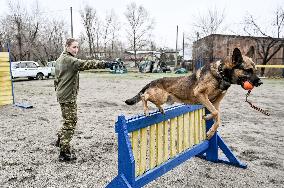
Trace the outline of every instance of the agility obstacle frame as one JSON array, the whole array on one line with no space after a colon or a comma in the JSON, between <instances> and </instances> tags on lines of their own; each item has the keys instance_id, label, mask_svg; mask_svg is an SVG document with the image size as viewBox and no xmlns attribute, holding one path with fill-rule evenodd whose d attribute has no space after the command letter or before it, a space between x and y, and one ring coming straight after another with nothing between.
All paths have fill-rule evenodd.
<instances>
[{"instance_id":1,"label":"agility obstacle frame","mask_svg":"<svg viewBox=\"0 0 284 188\"><path fill-rule=\"evenodd\" d=\"M9 56L9 52L0 52L0 106L4 105L13 104L14 104L14 98L13 83L11 78L12 73L11 72L11 65Z\"/></svg>"},{"instance_id":2,"label":"agility obstacle frame","mask_svg":"<svg viewBox=\"0 0 284 188\"><path fill-rule=\"evenodd\" d=\"M11 66L12 64L10 60L10 49L8 44L7 46L7 52L0 52L0 106L12 104L17 107L24 108L33 108L33 106L29 104L25 103L15 103L14 87L12 79L12 75ZM1 45L0 48L1 49L2 49Z\"/></svg>"},{"instance_id":3,"label":"agility obstacle frame","mask_svg":"<svg viewBox=\"0 0 284 188\"><path fill-rule=\"evenodd\" d=\"M148 116L142 115L125 119L124 115L118 116L115 126L115 130L118 136L118 175L105 187L110 188L120 188L141 187L161 176L170 170L192 157L197 156L216 163L224 163L242 168L246 168L246 164L243 164L233 153L217 132L210 140L206 140L206 132L213 124L213 120L206 121L202 119L202 116L208 113L202 105L179 105L166 108L164 115L157 111L152 113ZM218 157L218 147L225 153L223 158Z\"/></svg>"}]
</instances>

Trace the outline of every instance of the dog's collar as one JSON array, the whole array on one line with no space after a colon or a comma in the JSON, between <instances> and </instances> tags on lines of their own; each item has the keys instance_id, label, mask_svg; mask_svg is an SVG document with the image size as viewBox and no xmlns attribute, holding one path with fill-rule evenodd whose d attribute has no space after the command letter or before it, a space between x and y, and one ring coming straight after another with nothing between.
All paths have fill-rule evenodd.
<instances>
[{"instance_id":1,"label":"dog's collar","mask_svg":"<svg viewBox=\"0 0 284 188\"><path fill-rule=\"evenodd\" d=\"M225 77L223 67L224 67L224 63L222 61L218 67L218 74L220 79L224 79Z\"/></svg>"},{"instance_id":2,"label":"dog's collar","mask_svg":"<svg viewBox=\"0 0 284 188\"><path fill-rule=\"evenodd\" d=\"M224 64L222 61L218 67L218 74L219 88L222 90L227 90L231 85L230 78L228 78L225 74L224 68Z\"/></svg>"}]
</instances>

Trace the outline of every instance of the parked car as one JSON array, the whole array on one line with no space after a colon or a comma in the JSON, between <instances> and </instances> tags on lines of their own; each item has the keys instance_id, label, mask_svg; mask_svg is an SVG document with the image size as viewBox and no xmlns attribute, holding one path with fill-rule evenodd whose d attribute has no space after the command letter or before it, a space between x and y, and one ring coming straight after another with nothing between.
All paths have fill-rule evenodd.
<instances>
[{"instance_id":1,"label":"parked car","mask_svg":"<svg viewBox=\"0 0 284 188\"><path fill-rule=\"evenodd\" d=\"M51 61L47 63L47 67L51 68L50 69L51 75L53 77L55 77L55 65L56 61Z\"/></svg>"},{"instance_id":2,"label":"parked car","mask_svg":"<svg viewBox=\"0 0 284 188\"><path fill-rule=\"evenodd\" d=\"M139 68L139 72L144 73L162 73L171 72L170 66L166 66L168 65L165 63L158 62L152 61L144 61L140 63Z\"/></svg>"},{"instance_id":3,"label":"parked car","mask_svg":"<svg viewBox=\"0 0 284 188\"><path fill-rule=\"evenodd\" d=\"M152 73L154 66L155 62L153 61L144 61L140 63L139 66L139 72L144 73Z\"/></svg>"},{"instance_id":4,"label":"parked car","mask_svg":"<svg viewBox=\"0 0 284 188\"><path fill-rule=\"evenodd\" d=\"M110 69L110 73L119 73L119 74L123 73L127 73L127 70L124 64L121 60L122 59L117 58L116 60L112 61L106 62L106 68L109 68Z\"/></svg>"},{"instance_id":5,"label":"parked car","mask_svg":"<svg viewBox=\"0 0 284 188\"><path fill-rule=\"evenodd\" d=\"M33 61L20 61L18 62L12 62L11 66L12 78L25 78L32 79L37 78L35 79L41 80L45 78L43 77L49 78L47 77L51 76L51 69L47 67L40 67L38 63Z\"/></svg>"}]
</instances>

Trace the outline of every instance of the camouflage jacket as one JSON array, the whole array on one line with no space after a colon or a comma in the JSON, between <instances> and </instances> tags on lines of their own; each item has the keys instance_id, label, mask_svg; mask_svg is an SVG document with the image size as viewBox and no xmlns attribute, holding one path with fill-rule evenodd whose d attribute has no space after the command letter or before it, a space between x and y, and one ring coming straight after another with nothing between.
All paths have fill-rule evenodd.
<instances>
[{"instance_id":1,"label":"camouflage jacket","mask_svg":"<svg viewBox=\"0 0 284 188\"><path fill-rule=\"evenodd\" d=\"M76 101L79 88L79 71L87 70L90 69L105 68L105 64L103 61L95 60L84 60L78 59L73 56L69 53L65 51L64 51L56 61L55 68L55 78L54 82L55 90L57 94L57 99L59 103L75 102Z\"/></svg>"}]
</instances>

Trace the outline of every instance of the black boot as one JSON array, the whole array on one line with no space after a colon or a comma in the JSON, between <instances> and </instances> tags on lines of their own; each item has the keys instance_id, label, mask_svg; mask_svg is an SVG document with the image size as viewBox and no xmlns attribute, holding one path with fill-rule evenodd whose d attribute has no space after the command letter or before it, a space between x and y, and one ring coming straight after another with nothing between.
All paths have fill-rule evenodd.
<instances>
[{"instance_id":1,"label":"black boot","mask_svg":"<svg viewBox=\"0 0 284 188\"><path fill-rule=\"evenodd\" d=\"M55 143L56 148L57 147L60 147L60 137L58 135L58 138Z\"/></svg>"},{"instance_id":2,"label":"black boot","mask_svg":"<svg viewBox=\"0 0 284 188\"><path fill-rule=\"evenodd\" d=\"M60 137L58 136L57 140L51 143L51 145L58 147L60 147Z\"/></svg>"},{"instance_id":3,"label":"black boot","mask_svg":"<svg viewBox=\"0 0 284 188\"><path fill-rule=\"evenodd\" d=\"M65 151L60 151L59 160L60 161L64 162L68 161L72 161L77 159L77 158L74 152L72 153L69 151L63 152Z\"/></svg>"}]
</instances>

